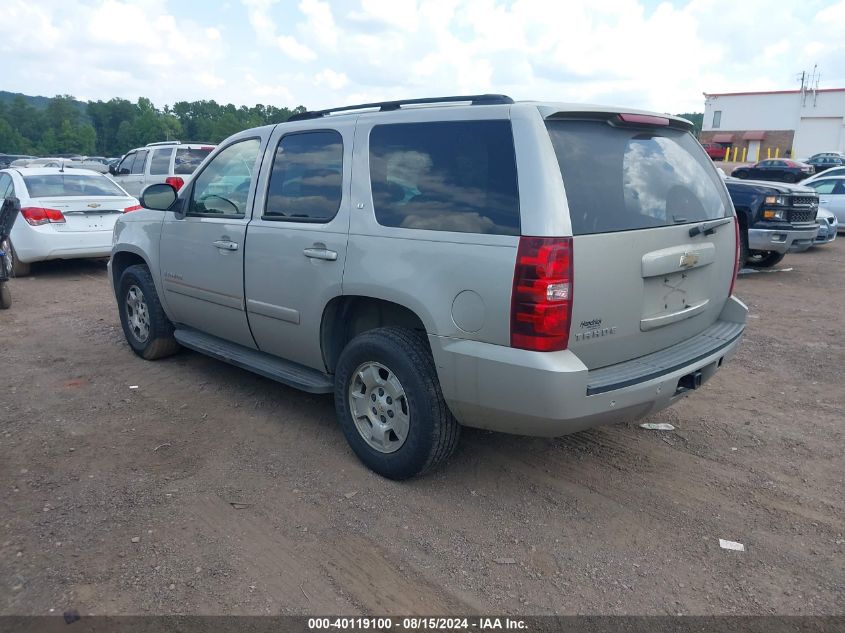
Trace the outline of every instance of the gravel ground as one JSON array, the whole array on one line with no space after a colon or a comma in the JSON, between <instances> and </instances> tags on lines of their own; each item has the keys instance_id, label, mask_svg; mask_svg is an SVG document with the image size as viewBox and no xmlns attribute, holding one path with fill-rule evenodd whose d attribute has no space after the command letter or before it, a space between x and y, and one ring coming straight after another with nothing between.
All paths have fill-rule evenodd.
<instances>
[{"instance_id":1,"label":"gravel ground","mask_svg":"<svg viewBox=\"0 0 845 633\"><path fill-rule=\"evenodd\" d=\"M777 273L743 275L736 290L752 309L746 339L738 355L704 388L648 421L673 423L675 432L646 431L633 424L606 427L558 439L520 438L468 430L448 467L406 484L382 480L357 463L335 422L331 398L306 395L188 351L158 363L142 362L125 344L102 263L62 262L37 266L32 277L12 280L13 308L0 313L0 358L5 369L0 399L0 614L44 614L76 608L81 614L379 614L504 612L514 614L840 614L845 613L845 511L841 376L845 363L845 238L832 245L785 258ZM720 549L719 538L743 542L745 552Z\"/></svg>"}]
</instances>

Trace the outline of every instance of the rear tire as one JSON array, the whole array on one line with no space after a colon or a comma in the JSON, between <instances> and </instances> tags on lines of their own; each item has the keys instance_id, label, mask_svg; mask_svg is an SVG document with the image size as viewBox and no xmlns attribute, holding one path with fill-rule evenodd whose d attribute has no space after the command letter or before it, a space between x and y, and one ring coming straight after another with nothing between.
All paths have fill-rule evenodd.
<instances>
[{"instance_id":1,"label":"rear tire","mask_svg":"<svg viewBox=\"0 0 845 633\"><path fill-rule=\"evenodd\" d=\"M2 249L10 259L11 264L9 268L11 277L24 277L31 274L31 264L22 262L18 258L10 239L7 239L3 241Z\"/></svg>"},{"instance_id":2,"label":"rear tire","mask_svg":"<svg viewBox=\"0 0 845 633\"><path fill-rule=\"evenodd\" d=\"M781 262L786 255L782 253L760 251L762 252L751 253L748 263L749 266L757 268L769 268L774 266Z\"/></svg>"},{"instance_id":3,"label":"rear tire","mask_svg":"<svg viewBox=\"0 0 845 633\"><path fill-rule=\"evenodd\" d=\"M743 170L740 170L735 172L731 175L733 176L740 179L744 179L748 178L748 172Z\"/></svg>"},{"instance_id":4,"label":"rear tire","mask_svg":"<svg viewBox=\"0 0 845 633\"><path fill-rule=\"evenodd\" d=\"M335 402L338 419L348 442L359 459L374 472L389 479L400 480L411 478L435 467L446 460L457 447L461 427L449 410L443 398L432 356L424 333L399 327L386 327L368 331L354 338L343 351L338 362L335 378Z\"/></svg>"},{"instance_id":5,"label":"rear tire","mask_svg":"<svg viewBox=\"0 0 845 633\"><path fill-rule=\"evenodd\" d=\"M5 282L0 282L0 309L7 309L11 307L12 302L11 293L8 287Z\"/></svg>"},{"instance_id":6,"label":"rear tire","mask_svg":"<svg viewBox=\"0 0 845 633\"><path fill-rule=\"evenodd\" d=\"M134 265L128 267L122 274L118 285L117 298L121 324L128 343L136 354L147 360L155 360L169 356L179 351L180 346L173 336L173 326L165 314L157 294L153 280L147 267L142 265Z\"/></svg>"}]
</instances>

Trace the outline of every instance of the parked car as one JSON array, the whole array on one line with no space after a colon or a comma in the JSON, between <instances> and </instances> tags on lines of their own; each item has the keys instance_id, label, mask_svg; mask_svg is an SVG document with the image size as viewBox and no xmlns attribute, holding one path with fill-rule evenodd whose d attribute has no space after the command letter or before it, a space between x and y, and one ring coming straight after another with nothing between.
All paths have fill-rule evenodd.
<instances>
[{"instance_id":1,"label":"parked car","mask_svg":"<svg viewBox=\"0 0 845 633\"><path fill-rule=\"evenodd\" d=\"M10 167L12 162L18 160L27 160L35 158L34 156L15 154L0 154L0 169L4 169Z\"/></svg>"},{"instance_id":2,"label":"parked car","mask_svg":"<svg viewBox=\"0 0 845 633\"><path fill-rule=\"evenodd\" d=\"M833 167L845 166L845 159L837 156L819 156L808 159L807 163L813 166L815 170L815 174L818 174Z\"/></svg>"},{"instance_id":3,"label":"parked car","mask_svg":"<svg viewBox=\"0 0 845 633\"><path fill-rule=\"evenodd\" d=\"M714 160L726 160L726 156L728 149L723 145L715 143L702 143L702 146L710 158Z\"/></svg>"},{"instance_id":4,"label":"parked car","mask_svg":"<svg viewBox=\"0 0 845 633\"><path fill-rule=\"evenodd\" d=\"M813 188L819 195L819 206L835 214L840 231L845 223L845 176L832 176L830 177L823 177L802 183L809 187Z\"/></svg>"},{"instance_id":5,"label":"parked car","mask_svg":"<svg viewBox=\"0 0 845 633\"><path fill-rule=\"evenodd\" d=\"M110 271L126 341L139 356L151 360L174 353L182 345L306 391L334 394L339 423L356 455L375 472L394 479L409 478L443 461L455 448L462 425L520 434L558 436L606 423L635 420L668 406L712 377L740 345L747 309L733 294L739 237L733 209L723 182L683 118L600 107L521 102L497 94L382 103L295 115L288 122L244 131L224 141L179 192L167 184L150 185L141 196L145 209L118 219Z\"/></svg>"},{"instance_id":6,"label":"parked car","mask_svg":"<svg viewBox=\"0 0 845 633\"><path fill-rule=\"evenodd\" d=\"M183 143L177 140L157 143L151 143L142 148L135 149L127 153L116 166L108 168L113 179L131 194L137 196L147 185L166 182L178 190L214 148L213 144Z\"/></svg>"},{"instance_id":7,"label":"parked car","mask_svg":"<svg viewBox=\"0 0 845 633\"><path fill-rule=\"evenodd\" d=\"M836 176L845 176L845 166L840 167L831 167L826 170L820 174L816 174L805 180L801 181L801 184L806 186L810 183L823 178L828 178Z\"/></svg>"},{"instance_id":8,"label":"parked car","mask_svg":"<svg viewBox=\"0 0 845 633\"><path fill-rule=\"evenodd\" d=\"M813 244L820 229L816 221L818 209L818 197L812 189L799 185L761 181L752 181L726 178L725 183L733 203L739 221L740 233L741 265L765 268L775 266L790 252L799 252L809 249Z\"/></svg>"},{"instance_id":9,"label":"parked car","mask_svg":"<svg viewBox=\"0 0 845 633\"><path fill-rule=\"evenodd\" d=\"M816 246L829 243L835 240L839 227L838 219L833 213L824 208L820 208L817 217L817 222L819 226L819 231L815 241Z\"/></svg>"},{"instance_id":10,"label":"parked car","mask_svg":"<svg viewBox=\"0 0 845 633\"><path fill-rule=\"evenodd\" d=\"M116 219L123 213L140 209L138 200L130 196L106 176L89 170L63 170L52 168L10 168L0 171L0 192L2 199L13 197L20 199L21 211L11 230L10 243L0 249L11 253L13 274L19 276L29 274L31 263L43 260L108 257L110 253L112 233Z\"/></svg>"},{"instance_id":11,"label":"parked car","mask_svg":"<svg viewBox=\"0 0 845 633\"><path fill-rule=\"evenodd\" d=\"M845 153L836 151L825 152L817 153L809 157L809 159L813 159L823 157L832 157L845 158Z\"/></svg>"},{"instance_id":12,"label":"parked car","mask_svg":"<svg viewBox=\"0 0 845 633\"><path fill-rule=\"evenodd\" d=\"M26 167L57 168L70 161L57 157L43 157L33 158L29 158L22 158L11 162L10 167L17 167L15 168Z\"/></svg>"},{"instance_id":13,"label":"parked car","mask_svg":"<svg viewBox=\"0 0 845 633\"><path fill-rule=\"evenodd\" d=\"M786 159L767 159L753 164L740 166L733 170L731 174L734 178L764 180L768 181L797 182L806 178L814 173L814 166Z\"/></svg>"}]
</instances>

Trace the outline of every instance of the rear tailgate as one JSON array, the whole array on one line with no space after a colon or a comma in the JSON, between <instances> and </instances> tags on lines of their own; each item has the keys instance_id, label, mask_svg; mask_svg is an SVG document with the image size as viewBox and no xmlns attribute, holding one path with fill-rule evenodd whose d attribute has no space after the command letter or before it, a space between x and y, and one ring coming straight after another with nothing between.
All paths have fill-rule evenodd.
<instances>
[{"instance_id":1,"label":"rear tailgate","mask_svg":"<svg viewBox=\"0 0 845 633\"><path fill-rule=\"evenodd\" d=\"M591 370L638 358L689 339L715 323L726 301L733 276L736 247L732 205L708 155L687 131L669 125L627 124L612 113L581 118L552 117L546 120L564 180L573 232L574 274L572 325L568 346Z\"/></svg>"}]
</instances>

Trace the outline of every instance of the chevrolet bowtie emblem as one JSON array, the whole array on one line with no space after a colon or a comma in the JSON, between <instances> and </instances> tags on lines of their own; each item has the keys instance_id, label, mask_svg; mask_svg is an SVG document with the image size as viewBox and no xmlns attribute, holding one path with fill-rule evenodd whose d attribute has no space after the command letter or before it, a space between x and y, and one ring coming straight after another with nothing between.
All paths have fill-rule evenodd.
<instances>
[{"instance_id":1,"label":"chevrolet bowtie emblem","mask_svg":"<svg viewBox=\"0 0 845 633\"><path fill-rule=\"evenodd\" d=\"M680 257L679 266L685 268L689 268L693 267L697 265L699 261L699 256L696 254L686 252Z\"/></svg>"},{"instance_id":2,"label":"chevrolet bowtie emblem","mask_svg":"<svg viewBox=\"0 0 845 633\"><path fill-rule=\"evenodd\" d=\"M97 203L91 203L87 205L90 208L97 208L101 206L101 204Z\"/></svg>"}]
</instances>

